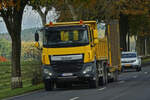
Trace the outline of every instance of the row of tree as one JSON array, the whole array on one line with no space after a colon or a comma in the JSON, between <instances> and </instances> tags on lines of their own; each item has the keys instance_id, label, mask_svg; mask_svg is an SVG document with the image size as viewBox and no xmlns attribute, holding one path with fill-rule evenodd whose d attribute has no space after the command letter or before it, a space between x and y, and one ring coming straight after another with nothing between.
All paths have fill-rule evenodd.
<instances>
[{"instance_id":1,"label":"row of tree","mask_svg":"<svg viewBox=\"0 0 150 100\"><path fill-rule=\"evenodd\" d=\"M12 40L12 88L15 88L22 87L21 74L20 60L21 50L21 32L22 18L24 11L26 5L31 6L38 12L42 20L43 26L46 22L46 18L49 11L53 8L55 8L59 16L58 21L64 21L81 20L79 19L86 20L96 20L100 22L102 20L107 23L109 20L114 19L119 19L120 25L120 31L121 47L125 50L127 50L127 46L126 39L127 36L131 36L133 35L139 39L139 37L145 37L149 36L149 32L150 26L149 22L150 8L150 1L148 0L0 0L0 15L3 19L5 23ZM43 12L42 8L46 8Z\"/></svg>"}]
</instances>

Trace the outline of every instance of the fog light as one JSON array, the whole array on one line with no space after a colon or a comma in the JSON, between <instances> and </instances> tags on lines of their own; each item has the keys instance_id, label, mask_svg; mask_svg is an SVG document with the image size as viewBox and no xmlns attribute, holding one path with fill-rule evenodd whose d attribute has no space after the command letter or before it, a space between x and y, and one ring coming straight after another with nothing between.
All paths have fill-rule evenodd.
<instances>
[{"instance_id":1,"label":"fog light","mask_svg":"<svg viewBox=\"0 0 150 100\"><path fill-rule=\"evenodd\" d=\"M49 76L52 76L52 73L49 73Z\"/></svg>"},{"instance_id":2,"label":"fog light","mask_svg":"<svg viewBox=\"0 0 150 100\"><path fill-rule=\"evenodd\" d=\"M86 71L83 71L83 74L86 74Z\"/></svg>"}]
</instances>

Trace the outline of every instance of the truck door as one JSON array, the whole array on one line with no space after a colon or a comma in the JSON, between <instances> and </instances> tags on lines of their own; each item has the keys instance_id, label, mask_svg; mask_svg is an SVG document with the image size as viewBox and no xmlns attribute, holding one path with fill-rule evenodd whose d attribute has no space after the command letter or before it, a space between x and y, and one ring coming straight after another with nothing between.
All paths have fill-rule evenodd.
<instances>
[{"instance_id":1,"label":"truck door","mask_svg":"<svg viewBox=\"0 0 150 100\"><path fill-rule=\"evenodd\" d=\"M92 57L93 62L95 58L95 51L94 38L93 34L94 34L92 29L88 28L89 35L89 39L91 47L91 51L92 53L91 52L92 56L91 54Z\"/></svg>"}]
</instances>

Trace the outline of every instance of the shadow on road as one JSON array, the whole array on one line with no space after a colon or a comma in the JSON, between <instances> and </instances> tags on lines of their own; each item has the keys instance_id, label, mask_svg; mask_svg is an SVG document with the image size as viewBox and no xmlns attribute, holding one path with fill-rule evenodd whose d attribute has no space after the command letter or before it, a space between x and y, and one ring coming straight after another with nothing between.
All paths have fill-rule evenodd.
<instances>
[{"instance_id":1,"label":"shadow on road","mask_svg":"<svg viewBox=\"0 0 150 100\"><path fill-rule=\"evenodd\" d=\"M63 88L57 88L53 91L60 91L73 90L83 90L90 89L88 86L88 84L79 84L81 85L77 84L73 84L71 87Z\"/></svg>"}]
</instances>

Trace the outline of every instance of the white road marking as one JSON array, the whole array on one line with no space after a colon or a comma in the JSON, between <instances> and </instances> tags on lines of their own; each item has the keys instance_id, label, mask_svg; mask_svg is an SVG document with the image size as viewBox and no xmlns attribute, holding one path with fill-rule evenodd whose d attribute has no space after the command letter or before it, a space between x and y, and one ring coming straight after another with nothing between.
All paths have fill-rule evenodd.
<instances>
[{"instance_id":1,"label":"white road marking","mask_svg":"<svg viewBox=\"0 0 150 100\"><path fill-rule=\"evenodd\" d=\"M73 98L69 99L71 100L75 100L79 98L80 97L75 97Z\"/></svg>"},{"instance_id":2,"label":"white road marking","mask_svg":"<svg viewBox=\"0 0 150 100\"><path fill-rule=\"evenodd\" d=\"M133 78L137 78L137 76L133 76Z\"/></svg>"},{"instance_id":3,"label":"white road marking","mask_svg":"<svg viewBox=\"0 0 150 100\"><path fill-rule=\"evenodd\" d=\"M121 81L118 83L124 83L126 81Z\"/></svg>"},{"instance_id":4,"label":"white road marking","mask_svg":"<svg viewBox=\"0 0 150 100\"><path fill-rule=\"evenodd\" d=\"M97 89L100 91L106 89L106 87L102 87L104 88Z\"/></svg>"},{"instance_id":5,"label":"white road marking","mask_svg":"<svg viewBox=\"0 0 150 100\"><path fill-rule=\"evenodd\" d=\"M144 72L144 74L148 74L148 72Z\"/></svg>"}]
</instances>

